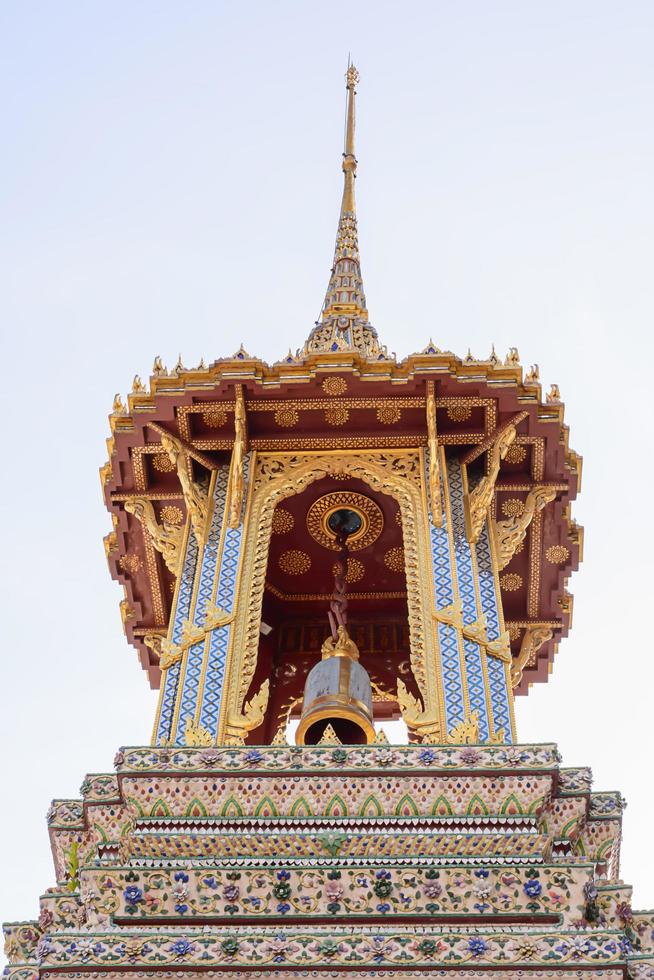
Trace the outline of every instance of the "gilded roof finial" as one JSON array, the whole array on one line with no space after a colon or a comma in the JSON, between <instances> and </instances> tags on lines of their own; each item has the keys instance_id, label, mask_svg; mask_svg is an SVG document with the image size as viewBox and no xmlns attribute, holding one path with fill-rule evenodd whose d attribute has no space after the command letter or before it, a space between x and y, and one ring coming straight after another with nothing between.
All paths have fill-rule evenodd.
<instances>
[{"instance_id":1,"label":"gilded roof finial","mask_svg":"<svg viewBox=\"0 0 654 980\"><path fill-rule=\"evenodd\" d=\"M356 175L357 162L355 154L355 111L356 85L359 80L359 74L354 65L349 64L346 76L347 98L347 113L345 143L342 167L345 177L343 197L341 209L341 215L355 212L354 183Z\"/></svg>"},{"instance_id":2,"label":"gilded roof finial","mask_svg":"<svg viewBox=\"0 0 654 980\"><path fill-rule=\"evenodd\" d=\"M353 64L349 63L346 75L347 100L345 142L342 163L344 186L333 264L321 316L304 347L303 355L352 349L373 359L387 358L386 350L379 344L375 329L369 324L360 266L354 187L357 167L355 152L356 86L359 80L359 73Z\"/></svg>"}]
</instances>

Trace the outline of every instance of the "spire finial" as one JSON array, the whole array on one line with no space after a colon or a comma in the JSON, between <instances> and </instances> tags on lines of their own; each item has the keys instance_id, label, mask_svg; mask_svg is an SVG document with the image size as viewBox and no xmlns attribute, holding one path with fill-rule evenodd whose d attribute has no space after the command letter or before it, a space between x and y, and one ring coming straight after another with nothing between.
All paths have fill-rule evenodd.
<instances>
[{"instance_id":1,"label":"spire finial","mask_svg":"<svg viewBox=\"0 0 654 980\"><path fill-rule=\"evenodd\" d=\"M346 72L347 108L345 143L342 167L345 177L343 197L341 211L341 215L355 212L354 185L356 174L357 162L355 154L355 129L356 119L355 112L356 86L359 80L359 74L354 65L350 63Z\"/></svg>"},{"instance_id":2,"label":"spire finial","mask_svg":"<svg viewBox=\"0 0 654 980\"><path fill-rule=\"evenodd\" d=\"M355 153L355 102L359 73L348 57L346 77L347 103L345 138L342 167L344 175L344 187L333 264L321 316L305 345L303 353L335 352L341 350L356 350L368 358L386 359L386 350L379 344L375 329L369 324L360 266L354 188L357 165Z\"/></svg>"}]
</instances>

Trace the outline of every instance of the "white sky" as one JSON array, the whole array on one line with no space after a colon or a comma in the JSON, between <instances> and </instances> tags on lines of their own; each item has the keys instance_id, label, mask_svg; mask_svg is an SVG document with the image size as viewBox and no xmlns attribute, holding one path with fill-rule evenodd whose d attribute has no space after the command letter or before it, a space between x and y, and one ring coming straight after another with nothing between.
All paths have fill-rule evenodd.
<instances>
[{"instance_id":1,"label":"white sky","mask_svg":"<svg viewBox=\"0 0 654 980\"><path fill-rule=\"evenodd\" d=\"M592 765L598 789L620 789L627 798L622 868L639 908L653 906L650 809L652 805L651 436L653 189L654 5L650 2L480 2L235 3L120 0L116 3L8 1L0 5L0 36L3 152L0 161L0 313L4 380L0 387L2 438L2 771L0 921L34 916L39 893L54 882L44 816L51 797L76 795L85 773L110 769L117 746L148 742L156 699L121 633L118 588L108 577L101 542L111 523L102 503L99 478L113 394L128 389L135 372L146 378L156 353L172 366L180 350L187 365L233 352L240 344L271 361L302 343L318 313L328 276L340 199L345 67L349 50L360 70L357 191L364 278L371 316L383 340L401 356L434 341L463 355L518 346L524 365L539 362L544 384L559 383L575 448L585 456L583 493L573 513L586 528L586 562L572 582L575 628L561 648L551 680L517 703L520 739L558 742L566 765Z\"/></svg>"}]
</instances>

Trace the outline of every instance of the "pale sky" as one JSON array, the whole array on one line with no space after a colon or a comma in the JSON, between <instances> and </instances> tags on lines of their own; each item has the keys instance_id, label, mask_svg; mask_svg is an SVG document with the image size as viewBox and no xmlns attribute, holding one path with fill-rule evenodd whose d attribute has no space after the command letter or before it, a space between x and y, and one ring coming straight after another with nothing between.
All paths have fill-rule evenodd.
<instances>
[{"instance_id":1,"label":"pale sky","mask_svg":"<svg viewBox=\"0 0 654 980\"><path fill-rule=\"evenodd\" d=\"M573 580L574 630L561 646L550 681L517 702L518 732L522 741L557 741L566 765L591 765L597 789L620 789L627 798L621 875L635 886L634 907L654 906L651 846L652 769L651 484L652 263L654 240L654 3L644 2L484 0L330 3L117 0L113 3L6 0L0 6L0 78L3 151L0 160L0 309L4 379L0 388L3 461L1 586L3 596L2 769L0 921L36 917L39 893L54 882L44 815L52 797L75 796L86 772L110 770L117 746L148 743L156 701L119 624L120 588L109 579L101 541L110 526L99 483L113 395L128 390L135 372L147 378L155 354L171 367L180 352L188 366L246 347L271 362L303 342L318 314L329 272L340 198L345 68L349 51L359 69L357 195L364 281L371 317L385 343L400 356L423 348L429 339L462 355L518 346L524 366L538 361L544 386L559 383L574 448L584 456L583 488L573 514L586 528L584 564Z\"/></svg>"}]
</instances>

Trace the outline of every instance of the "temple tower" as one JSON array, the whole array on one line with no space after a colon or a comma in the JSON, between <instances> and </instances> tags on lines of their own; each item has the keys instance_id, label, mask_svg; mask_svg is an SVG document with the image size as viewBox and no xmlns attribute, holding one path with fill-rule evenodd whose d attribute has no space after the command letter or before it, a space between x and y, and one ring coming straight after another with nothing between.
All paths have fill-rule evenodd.
<instances>
[{"instance_id":1,"label":"temple tower","mask_svg":"<svg viewBox=\"0 0 654 980\"><path fill-rule=\"evenodd\" d=\"M11 980L61 976L149 977L165 975L340 976L557 977L654 977L653 915L631 911L630 889L619 880L620 793L592 793L590 770L561 768L555 745L517 745L513 700L547 678L558 644L571 627L572 601L566 583L582 557L583 534L570 515L581 477L581 459L571 450L557 386L543 400L537 366L524 373L515 347L503 358L456 357L432 344L400 361L382 345L369 319L362 278L355 200L355 67L346 74L347 106L343 193L333 261L322 312L303 347L270 366L243 349L208 366L165 368L157 357L148 387L137 376L126 404L116 395L102 485L114 528L104 541L111 574L125 589L120 609L126 633L159 697L150 745L120 750L114 774L88 775L79 800L55 800L48 815L57 883L42 896L39 920L5 926ZM406 744L389 745L384 727L401 720Z\"/></svg>"}]
</instances>

